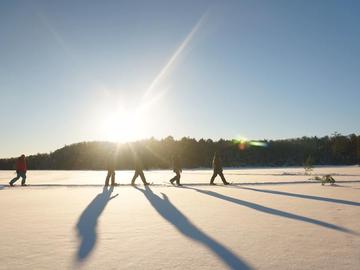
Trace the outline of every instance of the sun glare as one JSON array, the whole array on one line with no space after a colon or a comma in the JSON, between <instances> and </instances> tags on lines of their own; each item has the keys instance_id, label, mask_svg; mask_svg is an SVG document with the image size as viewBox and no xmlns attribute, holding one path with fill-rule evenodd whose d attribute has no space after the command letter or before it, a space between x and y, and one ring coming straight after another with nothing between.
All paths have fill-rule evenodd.
<instances>
[{"instance_id":1,"label":"sun glare","mask_svg":"<svg viewBox=\"0 0 360 270\"><path fill-rule=\"evenodd\" d=\"M158 102L170 87L163 82L166 75L188 45L201 26L208 13L207 10L201 17L168 61L153 80L140 100L140 104L135 108L127 108L122 106L118 106L120 109L107 113L103 121L102 137L109 141L122 142L134 141L148 137L153 136L147 126L148 120L146 116L150 114L149 110L153 109ZM152 123L152 128L154 128Z\"/></svg>"},{"instance_id":2,"label":"sun glare","mask_svg":"<svg viewBox=\"0 0 360 270\"><path fill-rule=\"evenodd\" d=\"M146 137L145 131L146 129L146 122L145 115L139 110L124 109L120 109L115 112L111 113L107 117L104 122L104 126L105 136L106 140L118 142L124 142L137 140Z\"/></svg>"}]
</instances>

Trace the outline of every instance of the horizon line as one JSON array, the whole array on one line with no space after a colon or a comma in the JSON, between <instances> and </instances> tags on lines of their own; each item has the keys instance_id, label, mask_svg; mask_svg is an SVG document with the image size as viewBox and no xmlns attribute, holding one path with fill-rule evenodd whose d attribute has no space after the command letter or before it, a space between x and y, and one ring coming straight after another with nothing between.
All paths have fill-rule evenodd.
<instances>
[{"instance_id":1,"label":"horizon line","mask_svg":"<svg viewBox=\"0 0 360 270\"><path fill-rule=\"evenodd\" d=\"M163 137L159 137L151 136L150 137L123 142L119 142L108 140L87 140L70 143L68 144L66 143L62 146L60 146L54 150L49 150L45 152L39 152L35 154L26 154L26 156L34 156L40 154L50 154L56 151L65 147L83 143L97 143L95 142L103 143L107 143L119 145L124 145L129 144L136 143L148 140L154 140L161 141L166 139L170 137L175 141L180 141L185 138L186 139L193 139L197 141L204 140L204 141L211 140L216 143L222 140L225 141L249 141L247 142L256 141L267 141L265 142L274 141L291 140L305 138L315 138L313 137L321 138L330 137L328 138L339 136L343 136L347 137L352 135L359 136L360 133L353 132L346 135L335 131L330 135L306 135L294 137L272 138L268 139L262 138L264 139L250 139L239 136L236 138L203 138L205 137L200 138L188 136L176 137L169 135ZM0 159L10 159L15 158L21 155L22 153L16 156L0 157Z\"/></svg>"}]
</instances>

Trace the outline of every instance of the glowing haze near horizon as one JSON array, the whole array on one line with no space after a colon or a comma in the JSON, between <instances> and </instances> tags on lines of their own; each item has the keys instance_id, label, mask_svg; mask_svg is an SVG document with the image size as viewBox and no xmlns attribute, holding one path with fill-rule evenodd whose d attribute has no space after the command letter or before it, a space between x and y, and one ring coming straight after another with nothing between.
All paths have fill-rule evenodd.
<instances>
[{"instance_id":1,"label":"glowing haze near horizon","mask_svg":"<svg viewBox=\"0 0 360 270\"><path fill-rule=\"evenodd\" d=\"M178 139L184 136L215 139L224 138L272 139L305 136L324 136L337 131L344 134L359 133L360 97L359 85L360 81L360 2L356 1L37 1L0 1L0 110L1 116L0 157L6 157L50 151L70 143L95 140L128 141L152 137L160 138L171 135Z\"/></svg>"}]
</instances>

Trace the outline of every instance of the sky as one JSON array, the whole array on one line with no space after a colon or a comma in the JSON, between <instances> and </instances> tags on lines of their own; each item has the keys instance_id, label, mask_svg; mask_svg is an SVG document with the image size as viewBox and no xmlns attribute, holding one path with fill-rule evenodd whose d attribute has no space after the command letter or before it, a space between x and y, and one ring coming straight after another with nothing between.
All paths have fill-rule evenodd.
<instances>
[{"instance_id":1,"label":"sky","mask_svg":"<svg viewBox=\"0 0 360 270\"><path fill-rule=\"evenodd\" d=\"M152 137L162 138L170 135L177 139L187 136L197 138L222 138L275 139L330 135L336 131L346 135L360 132L360 88L360 1L279 1L200 1L35 1L1 0L0 5L0 157L12 157L53 151L65 145L83 141L106 140L123 142Z\"/></svg>"}]
</instances>

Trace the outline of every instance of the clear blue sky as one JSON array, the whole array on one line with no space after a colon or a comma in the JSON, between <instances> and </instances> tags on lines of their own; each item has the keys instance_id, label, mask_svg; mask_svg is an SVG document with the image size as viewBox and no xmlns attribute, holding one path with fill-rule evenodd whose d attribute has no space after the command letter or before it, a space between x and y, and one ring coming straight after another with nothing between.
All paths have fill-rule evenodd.
<instances>
[{"instance_id":1,"label":"clear blue sky","mask_svg":"<svg viewBox=\"0 0 360 270\"><path fill-rule=\"evenodd\" d=\"M273 139L303 136L318 136L329 135L335 131L345 134L360 133L360 88L360 1L159 1L26 1L2 0L0 4L0 110L1 117L0 157L6 157L52 151L66 144L94 140L114 140L123 141L153 136L159 138L169 135L179 138L186 136L198 138L234 138L240 136L251 139Z\"/></svg>"}]
</instances>

